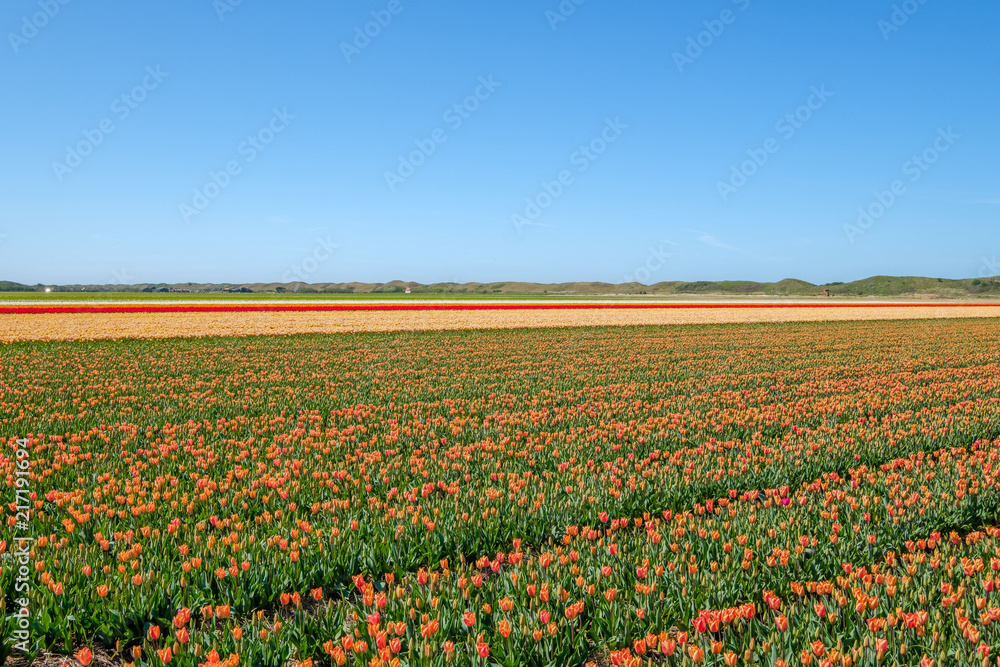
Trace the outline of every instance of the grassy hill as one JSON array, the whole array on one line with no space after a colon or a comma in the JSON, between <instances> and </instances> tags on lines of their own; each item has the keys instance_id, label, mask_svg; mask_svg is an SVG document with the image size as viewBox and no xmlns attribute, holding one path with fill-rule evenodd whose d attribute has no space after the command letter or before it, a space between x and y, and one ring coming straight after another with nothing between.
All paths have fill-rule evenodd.
<instances>
[{"instance_id":1,"label":"grassy hill","mask_svg":"<svg viewBox=\"0 0 1000 667\"><path fill-rule=\"evenodd\" d=\"M331 295L373 297L404 294L408 288L413 295L463 297L519 296L550 297L651 295L684 297L707 296L824 297L828 291L830 297L927 298L951 298L1000 297L1000 276L991 278L952 280L939 278L877 276L853 282L816 285L801 280L787 279L777 282L729 281L661 282L650 285L635 283L613 284L601 282L577 282L550 284L519 282L419 284L414 282L394 281L386 283L274 283L214 284L194 283L119 285L69 285L57 286L27 285L0 280L0 292L8 299L87 297L95 294L185 298L208 295L254 295L259 298L279 294L288 296Z\"/></svg>"}]
</instances>

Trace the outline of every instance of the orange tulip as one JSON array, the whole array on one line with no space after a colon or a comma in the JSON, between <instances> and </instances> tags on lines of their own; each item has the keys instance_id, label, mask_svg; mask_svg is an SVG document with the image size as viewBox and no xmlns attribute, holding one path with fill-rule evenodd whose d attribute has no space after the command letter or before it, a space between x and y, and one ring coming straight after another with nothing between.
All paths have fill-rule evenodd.
<instances>
[{"instance_id":1,"label":"orange tulip","mask_svg":"<svg viewBox=\"0 0 1000 667\"><path fill-rule=\"evenodd\" d=\"M173 620L173 623L176 628L181 628L189 621L191 617L191 613L189 608L183 608L178 611Z\"/></svg>"},{"instance_id":2,"label":"orange tulip","mask_svg":"<svg viewBox=\"0 0 1000 667\"><path fill-rule=\"evenodd\" d=\"M436 633L439 628L439 622L437 619L433 619L427 624L421 626L420 633L423 638L426 639Z\"/></svg>"}]
</instances>

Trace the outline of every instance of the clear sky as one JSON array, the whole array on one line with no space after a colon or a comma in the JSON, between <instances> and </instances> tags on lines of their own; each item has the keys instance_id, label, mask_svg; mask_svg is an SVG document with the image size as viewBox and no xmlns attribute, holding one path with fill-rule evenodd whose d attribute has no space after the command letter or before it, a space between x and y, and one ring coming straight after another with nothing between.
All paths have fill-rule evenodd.
<instances>
[{"instance_id":1,"label":"clear sky","mask_svg":"<svg viewBox=\"0 0 1000 667\"><path fill-rule=\"evenodd\" d=\"M0 268L0 278L29 283L339 281L625 281L799 278L818 283L884 274L958 278L999 273L1000 151L1000 5L992 0L812 0L808 2L543 0L357 0L350 2L231 0L143 1L7 0L0 11Z\"/></svg>"}]
</instances>

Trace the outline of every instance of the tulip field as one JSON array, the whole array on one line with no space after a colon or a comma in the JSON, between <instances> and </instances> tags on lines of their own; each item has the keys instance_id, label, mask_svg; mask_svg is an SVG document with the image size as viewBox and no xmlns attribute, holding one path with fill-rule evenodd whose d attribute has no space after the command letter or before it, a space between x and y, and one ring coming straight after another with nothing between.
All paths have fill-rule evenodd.
<instances>
[{"instance_id":1,"label":"tulip field","mask_svg":"<svg viewBox=\"0 0 1000 667\"><path fill-rule=\"evenodd\" d=\"M9 343L0 348L0 462L6 510L0 541L2 663L211 666L590 665L761 665L770 666L1000 665L1000 319L524 329Z\"/></svg>"}]
</instances>

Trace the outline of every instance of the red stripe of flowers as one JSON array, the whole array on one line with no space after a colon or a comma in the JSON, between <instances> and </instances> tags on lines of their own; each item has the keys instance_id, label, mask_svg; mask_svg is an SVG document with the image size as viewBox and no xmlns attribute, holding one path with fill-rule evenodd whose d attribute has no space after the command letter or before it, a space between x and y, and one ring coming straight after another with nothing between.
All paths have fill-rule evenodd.
<instances>
[{"instance_id":1,"label":"red stripe of flowers","mask_svg":"<svg viewBox=\"0 0 1000 667\"><path fill-rule=\"evenodd\" d=\"M758 304L617 304L601 303L565 304L358 304L338 305L324 304L302 305L281 304L259 305L133 305L111 306L107 305L53 306L0 306L0 314L110 313L205 313L228 312L306 312L329 311L472 311L495 310L553 310L660 309L775 309L780 308L809 309L856 308L1000 307L1000 303L892 303Z\"/></svg>"}]
</instances>

